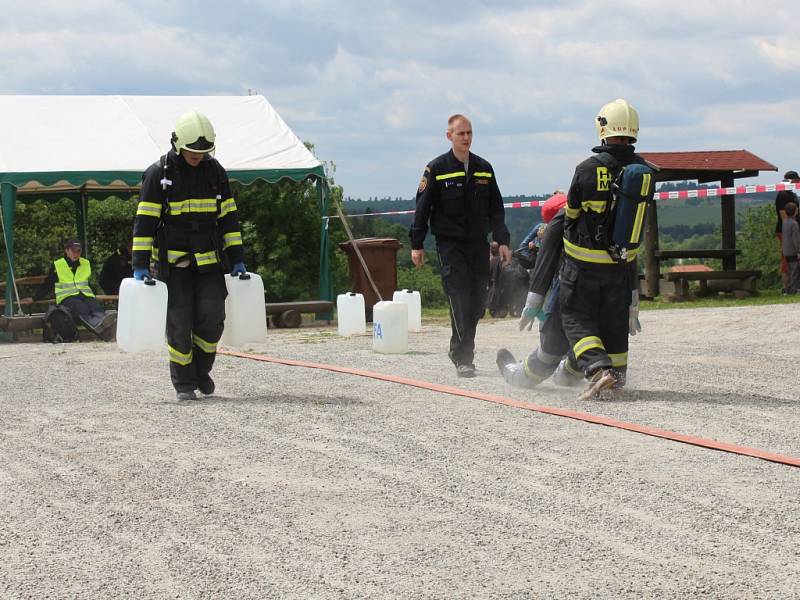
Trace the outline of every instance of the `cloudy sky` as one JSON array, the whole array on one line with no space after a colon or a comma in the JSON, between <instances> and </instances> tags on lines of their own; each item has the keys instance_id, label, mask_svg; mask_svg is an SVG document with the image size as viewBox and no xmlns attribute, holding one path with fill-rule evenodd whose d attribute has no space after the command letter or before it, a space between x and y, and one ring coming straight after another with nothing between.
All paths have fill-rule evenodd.
<instances>
[{"instance_id":1,"label":"cloudy sky","mask_svg":"<svg viewBox=\"0 0 800 600\"><path fill-rule=\"evenodd\" d=\"M716 150L745 148L778 166L779 172L750 181L775 182L786 169L800 169L800 39L796 3L776 0L565 0L420 2L290 0L164 1L63 0L15 2L0 0L0 94L241 95L252 91L266 96L300 138L315 144L317 157L336 164L335 178L349 197L412 197L425 163L448 148L444 134L447 116L458 111L472 117L475 139L472 150L493 163L503 195L547 193L568 186L575 165L596 142L593 120L600 106L617 97L627 98L641 113L640 150Z\"/></svg>"}]
</instances>

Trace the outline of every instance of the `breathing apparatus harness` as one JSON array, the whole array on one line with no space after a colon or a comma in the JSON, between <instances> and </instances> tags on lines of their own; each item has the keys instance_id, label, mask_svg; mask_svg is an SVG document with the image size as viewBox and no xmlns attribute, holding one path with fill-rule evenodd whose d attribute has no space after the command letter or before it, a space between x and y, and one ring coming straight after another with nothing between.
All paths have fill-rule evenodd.
<instances>
[{"instance_id":1,"label":"breathing apparatus harness","mask_svg":"<svg viewBox=\"0 0 800 600\"><path fill-rule=\"evenodd\" d=\"M653 170L649 165L636 162L624 166L609 152L600 152L596 158L612 173L612 182L610 186L610 198L605 207L603 219L594 232L595 241L600 243L614 261L620 263L628 262L629 251L636 249L640 244L646 207L653 194Z\"/></svg>"},{"instance_id":2,"label":"breathing apparatus harness","mask_svg":"<svg viewBox=\"0 0 800 600\"><path fill-rule=\"evenodd\" d=\"M216 222L200 222L192 220L178 222L170 218L171 212L169 198L169 190L173 183L169 176L169 165L168 154L160 156L159 162L162 169L162 178L160 182L162 189L162 217L156 235L158 246L159 277L166 281L169 273L168 246L169 232L171 228L187 231L191 234L210 234L218 262L224 270L229 270L227 256L222 250L222 236ZM216 169L217 178L216 197L218 205L222 197L220 193L222 187L222 179L219 173L219 169ZM204 157L204 161L209 159Z\"/></svg>"}]
</instances>

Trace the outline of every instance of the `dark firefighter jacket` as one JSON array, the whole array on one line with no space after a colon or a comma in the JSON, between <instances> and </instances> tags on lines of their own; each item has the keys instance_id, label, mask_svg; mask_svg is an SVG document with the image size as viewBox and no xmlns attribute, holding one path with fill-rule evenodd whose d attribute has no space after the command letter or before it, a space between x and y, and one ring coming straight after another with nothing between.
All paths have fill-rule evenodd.
<instances>
[{"instance_id":1,"label":"dark firefighter jacket","mask_svg":"<svg viewBox=\"0 0 800 600\"><path fill-rule=\"evenodd\" d=\"M509 245L510 235L504 221L504 210L502 198L490 163L475 154L469 153L468 174L464 169L464 164L455 157L452 150L431 161L426 167L420 182L416 198L416 209L410 235L411 249L422 249L429 222L431 232L435 235L459 241L485 240L487 234L492 232L493 240L502 245Z\"/></svg>"},{"instance_id":2,"label":"dark firefighter jacket","mask_svg":"<svg viewBox=\"0 0 800 600\"><path fill-rule=\"evenodd\" d=\"M619 268L619 264L611 258L607 250L607 242L603 236L603 228L608 227L606 209L611 197L611 186L617 173L613 173L595 156L591 156L577 166L567 195L566 216L564 235L564 250L567 256L585 266L603 268L608 267ZM621 166L636 163L644 163L643 159L635 153L633 145L603 145L592 148L592 152L597 153L606 152L611 154ZM631 290L637 285L636 268L637 252L628 252L628 266L631 271Z\"/></svg>"},{"instance_id":3,"label":"dark firefighter jacket","mask_svg":"<svg viewBox=\"0 0 800 600\"><path fill-rule=\"evenodd\" d=\"M530 291L544 296L550 288L554 277L558 273L562 258L564 245L563 240L565 216L565 209L561 208L546 227L531 278Z\"/></svg>"},{"instance_id":4,"label":"dark firefighter jacket","mask_svg":"<svg viewBox=\"0 0 800 600\"><path fill-rule=\"evenodd\" d=\"M209 157L194 168L172 149L167 155L149 167L144 173L141 193L134 224L132 260L133 267L149 268L150 258L161 260L159 244L166 243L167 259L171 266L188 258L196 263L201 272L224 268L222 250L226 252L231 265L243 261L242 241L237 210L225 170L215 159ZM167 182L166 191L162 187L162 181ZM162 165L166 159L166 171Z\"/></svg>"}]
</instances>

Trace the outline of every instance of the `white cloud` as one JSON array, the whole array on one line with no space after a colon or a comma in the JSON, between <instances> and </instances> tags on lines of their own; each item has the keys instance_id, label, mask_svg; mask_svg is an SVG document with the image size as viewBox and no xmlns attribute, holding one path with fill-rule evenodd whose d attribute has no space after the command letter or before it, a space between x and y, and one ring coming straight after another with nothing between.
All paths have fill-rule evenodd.
<instances>
[{"instance_id":1,"label":"white cloud","mask_svg":"<svg viewBox=\"0 0 800 600\"><path fill-rule=\"evenodd\" d=\"M761 52L779 71L789 73L794 77L800 67L800 40L794 37L783 36L773 40L762 40L758 42L758 47Z\"/></svg>"}]
</instances>

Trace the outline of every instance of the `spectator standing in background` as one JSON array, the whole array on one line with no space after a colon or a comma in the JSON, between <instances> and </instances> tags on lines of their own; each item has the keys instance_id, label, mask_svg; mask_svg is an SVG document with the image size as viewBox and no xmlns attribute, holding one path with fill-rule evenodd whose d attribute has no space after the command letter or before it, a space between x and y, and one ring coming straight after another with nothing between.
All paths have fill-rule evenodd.
<instances>
[{"instance_id":1,"label":"spectator standing in background","mask_svg":"<svg viewBox=\"0 0 800 600\"><path fill-rule=\"evenodd\" d=\"M123 279L133 277L131 262L131 244L126 245L119 245L113 254L108 257L104 262L99 277L99 283L105 294L112 295L118 295L120 286Z\"/></svg>"},{"instance_id":2,"label":"spectator standing in background","mask_svg":"<svg viewBox=\"0 0 800 600\"><path fill-rule=\"evenodd\" d=\"M800 255L800 226L797 220L797 204L793 202L788 202L784 207L785 216L782 225L782 255L787 265L788 275L788 284L782 291L782 295L792 295L797 294L798 288L798 255Z\"/></svg>"},{"instance_id":3,"label":"spectator standing in background","mask_svg":"<svg viewBox=\"0 0 800 600\"><path fill-rule=\"evenodd\" d=\"M784 220L786 216L785 209L786 204L790 202L797 204L797 196L792 190L782 190L777 193L775 200L775 208L777 217L777 221L775 231L781 251L781 255L780 270L782 282L782 287L784 291L789 287L789 273L787 261L783 252L782 233ZM791 170L784 173L784 183L796 183L800 182L800 177L796 171Z\"/></svg>"}]
</instances>

